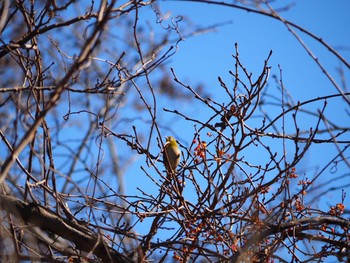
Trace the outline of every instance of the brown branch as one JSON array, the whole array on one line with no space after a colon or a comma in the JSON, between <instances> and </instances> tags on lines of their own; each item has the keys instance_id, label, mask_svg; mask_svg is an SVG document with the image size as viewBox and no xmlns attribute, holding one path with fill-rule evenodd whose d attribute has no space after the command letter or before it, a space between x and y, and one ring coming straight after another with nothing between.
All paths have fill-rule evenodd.
<instances>
[{"instance_id":1,"label":"brown branch","mask_svg":"<svg viewBox=\"0 0 350 263\"><path fill-rule=\"evenodd\" d=\"M286 223L280 225L274 224L268 224L266 227L267 229L263 231L256 231L252 237L253 238L248 239L242 248L235 254L230 258L231 262L237 262L241 255L248 251L250 247L260 243L264 239L272 235L275 235L281 233L285 233L288 229L295 228L295 232L315 230L319 230L323 224L331 225L335 225L346 229L350 229L350 221L339 217L325 216L319 216L317 217L307 217L290 221ZM340 244L346 245L349 250L350 245L344 242ZM337 235L336 231L333 235ZM288 236L285 234L285 238ZM335 245L336 243L332 244Z\"/></svg>"},{"instance_id":2,"label":"brown branch","mask_svg":"<svg viewBox=\"0 0 350 263\"><path fill-rule=\"evenodd\" d=\"M74 243L77 249L87 252L91 252L102 259L105 262L133 262L125 256L111 248L102 240L100 235L81 225L72 222L66 219L58 217L56 214L44 207L33 203L27 203L10 196L0 194L0 204L2 209L15 216L23 220L28 224L32 224L32 226L38 227L43 230L51 232Z\"/></svg>"}]
</instances>

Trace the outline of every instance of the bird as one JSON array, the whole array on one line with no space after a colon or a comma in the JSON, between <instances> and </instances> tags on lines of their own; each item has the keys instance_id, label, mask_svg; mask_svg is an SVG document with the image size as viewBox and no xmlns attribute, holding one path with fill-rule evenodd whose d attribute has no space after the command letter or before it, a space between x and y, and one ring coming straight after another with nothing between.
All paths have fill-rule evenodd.
<instances>
[{"instance_id":1,"label":"bird","mask_svg":"<svg viewBox=\"0 0 350 263\"><path fill-rule=\"evenodd\" d=\"M181 152L176 141L174 137L170 136L169 136L167 137L166 138L166 142L164 146L163 160L167 173L167 178L170 179L172 174L173 175L174 175L176 171L176 167L177 167L180 161L181 156Z\"/></svg>"}]
</instances>

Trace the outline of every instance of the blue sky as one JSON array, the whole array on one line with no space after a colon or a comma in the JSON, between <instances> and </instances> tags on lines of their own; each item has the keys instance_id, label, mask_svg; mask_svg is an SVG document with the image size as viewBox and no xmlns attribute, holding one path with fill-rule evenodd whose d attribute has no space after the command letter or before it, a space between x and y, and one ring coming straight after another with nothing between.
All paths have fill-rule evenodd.
<instances>
[{"instance_id":1,"label":"blue sky","mask_svg":"<svg viewBox=\"0 0 350 263\"><path fill-rule=\"evenodd\" d=\"M180 76L187 76L193 81L197 79L202 81L209 85L217 85L216 79L218 75L224 75L232 66L234 62L230 55L234 53L234 43L238 42L241 56L247 68L254 72L259 72L263 62L270 50L274 51L270 64L277 74L277 65L280 64L284 70L284 79L288 88L298 94L297 88L292 86L303 84L305 86L314 85L315 76L319 79L324 90L329 83L322 83L325 79L320 76L319 70L313 61L307 56L305 51L291 34L287 30L285 26L276 20L266 17L227 7L188 2L165 1L160 3L164 10L170 10L174 16L179 15L187 16L196 24L202 26L231 21L233 24L220 27L215 33L210 33L187 39L180 46L179 52L173 57L171 65ZM350 42L348 32L350 3L346 1L338 1L334 4L330 5L328 1L296 1L294 6L289 11L281 13L283 17L307 29L322 38L334 47L347 46ZM309 45L319 58L331 71L338 65L331 55L314 40L301 34L305 42ZM340 51L349 61L350 51ZM308 92L304 89L304 93L297 96L307 96Z\"/></svg>"},{"instance_id":2,"label":"blue sky","mask_svg":"<svg viewBox=\"0 0 350 263\"><path fill-rule=\"evenodd\" d=\"M164 15L171 17L184 16L186 22L180 23L180 30L185 35L191 30L186 27L189 20L193 26L205 27L226 22L231 23L220 27L216 31L188 38L179 44L179 49L167 64L167 68L173 67L179 79L188 84L195 85L201 83L205 85L205 91L210 93L213 98L221 102L225 102L216 79L220 75L229 86L231 79L227 71L234 69L234 60L231 55L235 53L234 44L238 43L241 60L246 68L256 77L261 72L264 61L271 49L273 53L269 63L271 67L271 75L279 75L279 64L283 71L283 80L285 87L290 93L295 101L303 101L320 96L338 93L320 69L282 23L271 18L227 7L190 2L164 1L159 3L160 8ZM323 39L337 50L345 59L350 60L350 37L348 33L350 2L343 0L329 5L329 1L293 1L294 5L287 11L280 13L284 18L301 26ZM205 109L196 107L197 104L190 104L175 100L165 100L158 103L160 115L164 114L165 125L176 131L178 138L185 146L191 142L194 131L193 127L179 120L174 121L174 117L168 113L163 113L161 109L163 105L169 109L180 109L189 114L195 114L200 118L206 118ZM339 85L340 81L337 69L340 65L339 61L315 40L296 30L299 35L330 73ZM348 118L345 114L346 105L339 100L329 101L329 105L325 113L340 125ZM314 154L310 154L305 158L304 165L317 166L317 162L330 159L328 155L316 155L320 151L316 149ZM307 129L316 123L306 119L300 119L301 128ZM280 96L280 92L276 88L274 80L270 77L269 89L276 90L276 96ZM148 13L143 19L154 22L154 14ZM350 78L350 71L343 67L346 79ZM322 109L323 102L312 105ZM280 108L271 114L279 114ZM283 3L292 3L291 0Z\"/></svg>"}]
</instances>

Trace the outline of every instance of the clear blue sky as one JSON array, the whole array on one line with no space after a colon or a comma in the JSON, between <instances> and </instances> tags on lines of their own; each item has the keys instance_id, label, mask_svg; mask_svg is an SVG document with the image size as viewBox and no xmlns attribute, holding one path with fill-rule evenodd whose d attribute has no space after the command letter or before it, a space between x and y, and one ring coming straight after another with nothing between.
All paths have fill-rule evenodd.
<instances>
[{"instance_id":1,"label":"clear blue sky","mask_svg":"<svg viewBox=\"0 0 350 263\"><path fill-rule=\"evenodd\" d=\"M171 66L175 68L179 76L185 76L194 81L201 81L210 86L217 86L217 75L226 75L227 71L232 68L234 62L231 56L234 52L234 43L238 42L241 57L248 69L253 72L260 72L262 64L269 51L273 49L273 55L270 63L273 73L278 73L277 64L281 65L284 71L284 80L287 87L300 99L313 97L315 91L314 86L316 86L314 81L319 79L317 92L327 91L331 88L328 82L319 74L319 70L313 61L307 56L305 51L291 34L287 30L285 26L276 20L266 17L231 8L190 2L165 1L160 3L164 12L169 11L174 15L181 15L188 16L194 24L202 26L231 21L233 24L220 27L217 32L205 34L187 39L180 46L179 52L172 59ZM350 7L350 1L336 1L331 4L327 1L295 1L295 5L288 11L281 13L283 17L303 27L321 37L334 47L346 47L347 50L339 50L344 57L350 60L350 52L349 47L350 41L349 30L350 18L348 14ZM316 54L320 61L326 65L328 70L334 73L334 68L339 65L326 49L301 33L302 38ZM310 89L303 88L301 93L301 85Z\"/></svg>"}]
</instances>

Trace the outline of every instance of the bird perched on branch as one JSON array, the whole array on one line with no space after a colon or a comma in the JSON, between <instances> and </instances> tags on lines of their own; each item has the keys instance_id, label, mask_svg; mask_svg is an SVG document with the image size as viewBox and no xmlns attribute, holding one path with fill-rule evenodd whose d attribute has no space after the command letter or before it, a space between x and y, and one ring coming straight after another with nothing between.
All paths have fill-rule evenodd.
<instances>
[{"instance_id":1,"label":"bird perched on branch","mask_svg":"<svg viewBox=\"0 0 350 263\"><path fill-rule=\"evenodd\" d=\"M180 162L181 152L176 141L174 137L170 136L169 136L167 137L166 138L166 142L164 146L163 160L167 173L167 178L170 179L172 174L173 176L176 172L176 168Z\"/></svg>"}]
</instances>

